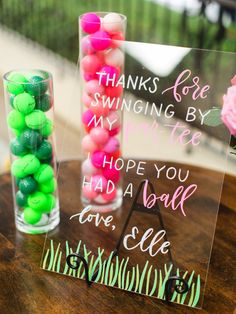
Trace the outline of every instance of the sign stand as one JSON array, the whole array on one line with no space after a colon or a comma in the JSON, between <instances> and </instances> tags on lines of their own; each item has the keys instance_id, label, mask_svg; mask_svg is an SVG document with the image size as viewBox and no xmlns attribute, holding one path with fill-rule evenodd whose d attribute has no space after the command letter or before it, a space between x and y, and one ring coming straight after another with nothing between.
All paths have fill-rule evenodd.
<instances>
[{"instance_id":1,"label":"sign stand","mask_svg":"<svg viewBox=\"0 0 236 314\"><path fill-rule=\"evenodd\" d=\"M142 204L139 203L138 200L146 180L143 180L140 184L131 207L125 223L116 246L113 252L112 259L119 254L120 247L124 237L127 228L131 218L134 211L141 212L148 214L157 215L158 217L159 223L162 229L165 230L164 223L159 206L157 202L152 208L147 208ZM191 286L189 287L185 279L179 276L173 274L173 269L172 274L168 279L165 284L165 300L169 305L173 292L175 291L180 294L183 294L190 290ZM81 261L83 263L85 270L85 279L89 287L96 279L99 270L96 271L91 279L89 279L89 272L88 263L85 259L83 255L76 253L72 253L67 256L66 261L69 267L73 269L78 269ZM174 264L170 248L168 251L168 256L171 264L174 265ZM152 193L155 194L155 190L152 183L148 182L148 185ZM168 241L166 233L164 239Z\"/></svg>"}]
</instances>

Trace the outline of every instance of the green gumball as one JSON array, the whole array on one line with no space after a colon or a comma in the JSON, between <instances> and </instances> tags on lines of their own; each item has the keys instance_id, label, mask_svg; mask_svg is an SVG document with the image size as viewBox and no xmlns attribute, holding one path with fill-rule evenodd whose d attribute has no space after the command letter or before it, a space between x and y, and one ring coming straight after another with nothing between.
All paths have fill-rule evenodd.
<instances>
[{"instance_id":1,"label":"green gumball","mask_svg":"<svg viewBox=\"0 0 236 314\"><path fill-rule=\"evenodd\" d=\"M12 108L14 108L14 103L13 105L14 101L15 95L10 95L9 101Z\"/></svg>"},{"instance_id":2,"label":"green gumball","mask_svg":"<svg viewBox=\"0 0 236 314\"><path fill-rule=\"evenodd\" d=\"M26 115L25 120L27 126L32 129L37 130L43 128L46 123L46 119L47 121L45 114L40 110L34 110L28 115Z\"/></svg>"},{"instance_id":3,"label":"green gumball","mask_svg":"<svg viewBox=\"0 0 236 314\"><path fill-rule=\"evenodd\" d=\"M40 130L39 128L39 132L40 132L42 136L47 137L51 135L53 131L53 124L51 120L49 119L47 119L44 125Z\"/></svg>"},{"instance_id":4,"label":"green gumball","mask_svg":"<svg viewBox=\"0 0 236 314\"><path fill-rule=\"evenodd\" d=\"M20 137L20 142L27 148L35 150L42 143L43 139L42 135L37 131L35 130L27 129L23 131Z\"/></svg>"},{"instance_id":5,"label":"green gumball","mask_svg":"<svg viewBox=\"0 0 236 314\"><path fill-rule=\"evenodd\" d=\"M46 140L44 140L34 153L36 157L40 159L41 160L47 160L52 157L52 147L51 143Z\"/></svg>"},{"instance_id":6,"label":"green gumball","mask_svg":"<svg viewBox=\"0 0 236 314\"><path fill-rule=\"evenodd\" d=\"M22 114L27 115L34 110L35 106L35 100L30 94L26 93L24 93L17 95L14 99L13 104L15 109L22 113Z\"/></svg>"},{"instance_id":7,"label":"green gumball","mask_svg":"<svg viewBox=\"0 0 236 314\"><path fill-rule=\"evenodd\" d=\"M23 156L27 154L28 152L28 151L25 147L21 142L20 137L13 139L10 143L10 149L12 154L16 156Z\"/></svg>"},{"instance_id":8,"label":"green gumball","mask_svg":"<svg viewBox=\"0 0 236 314\"><path fill-rule=\"evenodd\" d=\"M24 171L25 175L31 175L37 173L40 168L40 163L39 159L32 154L28 154L22 157L21 158L21 162L23 169L23 173Z\"/></svg>"},{"instance_id":9,"label":"green gumball","mask_svg":"<svg viewBox=\"0 0 236 314\"><path fill-rule=\"evenodd\" d=\"M11 167L11 171L12 175L16 177L16 178L20 178L20 179L25 177L26 175L24 171L24 163L22 161L23 156L22 158L17 159L12 163Z\"/></svg>"},{"instance_id":10,"label":"green gumball","mask_svg":"<svg viewBox=\"0 0 236 314\"><path fill-rule=\"evenodd\" d=\"M48 111L52 106L52 101L49 95L47 94L37 97L35 97L36 103L36 109L38 109L44 112Z\"/></svg>"},{"instance_id":11,"label":"green gumball","mask_svg":"<svg viewBox=\"0 0 236 314\"><path fill-rule=\"evenodd\" d=\"M19 190L16 194L16 201L17 205L21 207L25 207L27 204L27 200L28 196L24 194L20 191Z\"/></svg>"},{"instance_id":12,"label":"green gumball","mask_svg":"<svg viewBox=\"0 0 236 314\"><path fill-rule=\"evenodd\" d=\"M48 84L45 80L45 79L40 76L34 76L30 78L29 83L26 87L26 91L30 94L34 96L39 96L45 94L48 88Z\"/></svg>"},{"instance_id":13,"label":"green gumball","mask_svg":"<svg viewBox=\"0 0 236 314\"><path fill-rule=\"evenodd\" d=\"M34 225L36 224L41 220L42 214L41 212L36 211L29 207L25 207L27 208L24 208L24 214L23 212L24 221L29 224Z\"/></svg>"},{"instance_id":14,"label":"green gumball","mask_svg":"<svg viewBox=\"0 0 236 314\"><path fill-rule=\"evenodd\" d=\"M49 213L54 209L56 204L56 200L54 196L55 195L49 194L45 196L47 197L47 199L46 206L45 204L45 209L42 211L45 213Z\"/></svg>"},{"instance_id":15,"label":"green gumball","mask_svg":"<svg viewBox=\"0 0 236 314\"><path fill-rule=\"evenodd\" d=\"M26 177L20 180L19 184L19 188L22 193L25 194L29 194L34 193L37 189L38 185L36 181L35 181L33 177L29 176Z\"/></svg>"},{"instance_id":16,"label":"green gumball","mask_svg":"<svg viewBox=\"0 0 236 314\"><path fill-rule=\"evenodd\" d=\"M46 194L42 193L44 192L37 191L30 195L29 195L28 199L28 203L31 208L36 211L42 212L49 207L47 207L48 200Z\"/></svg>"},{"instance_id":17,"label":"green gumball","mask_svg":"<svg viewBox=\"0 0 236 314\"><path fill-rule=\"evenodd\" d=\"M46 164L41 164L37 172L34 175L35 180L39 183L44 183L52 179L54 175L54 171L52 167L50 165Z\"/></svg>"},{"instance_id":18,"label":"green gumball","mask_svg":"<svg viewBox=\"0 0 236 314\"><path fill-rule=\"evenodd\" d=\"M16 95L20 94L24 92L24 84L28 82L26 78L20 73L15 72L15 73L10 74L8 78L7 89L9 93Z\"/></svg>"},{"instance_id":19,"label":"green gumball","mask_svg":"<svg viewBox=\"0 0 236 314\"><path fill-rule=\"evenodd\" d=\"M8 126L12 128L13 129L22 130L24 129L26 125L25 122L25 118L23 114L16 110L12 110L8 115L7 120Z\"/></svg>"},{"instance_id":20,"label":"green gumball","mask_svg":"<svg viewBox=\"0 0 236 314\"><path fill-rule=\"evenodd\" d=\"M21 135L22 131L23 130L15 129L11 129L15 136L17 136L17 137Z\"/></svg>"},{"instance_id":21,"label":"green gumball","mask_svg":"<svg viewBox=\"0 0 236 314\"><path fill-rule=\"evenodd\" d=\"M46 194L55 192L55 191L57 187L57 180L56 182L55 178L53 178L49 180L39 184L38 188L41 192L46 193Z\"/></svg>"}]
</instances>

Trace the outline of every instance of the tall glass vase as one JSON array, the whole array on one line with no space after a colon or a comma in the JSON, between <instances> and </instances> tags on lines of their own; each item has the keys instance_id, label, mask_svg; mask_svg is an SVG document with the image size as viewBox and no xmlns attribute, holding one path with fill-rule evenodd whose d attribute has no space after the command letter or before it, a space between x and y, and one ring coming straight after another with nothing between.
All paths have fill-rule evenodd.
<instances>
[{"instance_id":1,"label":"tall glass vase","mask_svg":"<svg viewBox=\"0 0 236 314\"><path fill-rule=\"evenodd\" d=\"M4 82L5 102L10 141L11 163L11 168L16 227L22 232L34 234L47 232L59 224L59 205L56 172L56 164L55 147L53 137L53 121L54 117L53 108L53 80L51 74L45 71L39 70L17 70L9 72L4 75Z\"/></svg>"},{"instance_id":2,"label":"tall glass vase","mask_svg":"<svg viewBox=\"0 0 236 314\"><path fill-rule=\"evenodd\" d=\"M86 13L79 17L80 51L81 102L82 106L82 123L83 127L82 150L83 154L82 169L82 180L81 195L84 206L91 205L91 210L99 212L108 212L116 209L122 204L122 196L121 175L120 170L116 165L117 159L121 158L122 120L122 114L119 108L119 100L122 96L123 88L119 83L119 79L124 71L124 54L120 47L125 38L126 22L126 17L117 13L112 13L99 12L95 13Z\"/></svg>"}]
</instances>

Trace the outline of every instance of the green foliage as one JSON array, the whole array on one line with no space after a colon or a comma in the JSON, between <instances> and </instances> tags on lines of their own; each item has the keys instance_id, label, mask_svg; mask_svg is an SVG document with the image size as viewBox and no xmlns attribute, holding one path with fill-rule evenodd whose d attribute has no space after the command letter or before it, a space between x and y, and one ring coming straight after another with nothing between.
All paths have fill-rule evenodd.
<instances>
[{"instance_id":1,"label":"green foliage","mask_svg":"<svg viewBox=\"0 0 236 314\"><path fill-rule=\"evenodd\" d=\"M222 120L221 119L221 109L219 108L212 108L205 118L204 119L204 123L205 125L214 127L223 124Z\"/></svg>"},{"instance_id":2,"label":"green foliage","mask_svg":"<svg viewBox=\"0 0 236 314\"><path fill-rule=\"evenodd\" d=\"M191 16L182 14L171 10L166 7L147 0L75 0L70 0L66 1L62 0L0 0L0 23L35 41L74 62L76 62L78 55L78 16L86 12L97 11L113 11L121 13L127 16L128 25L127 28L127 40L194 47L231 51L235 51L235 31L232 27L226 34L226 39L218 44L214 39L218 31L218 25L209 22L201 16Z\"/></svg>"},{"instance_id":3,"label":"green foliage","mask_svg":"<svg viewBox=\"0 0 236 314\"><path fill-rule=\"evenodd\" d=\"M45 270L52 271L77 278L84 279L85 277L85 270L82 262L80 261L78 269L71 269L66 262L66 257L70 254L74 252L82 254L88 263L89 273L89 279L91 280L94 274L97 274L94 280L95 282L113 287L114 286L125 290L156 297L165 300L165 285L170 275L173 275L173 265L164 264L164 270L154 268L153 265L149 265L149 261L146 262L143 268L137 264L131 268L129 268L129 257L120 259L119 255L112 259L113 251L106 260L104 257L104 250L98 247L97 254L92 254L92 252L87 250L86 246L79 242L75 251L70 247L67 240L65 244L65 250L62 250L61 244L56 245L52 239L49 246L45 251L41 267ZM190 290L184 294L181 295L176 292L173 293L171 301L174 302L191 306L196 307L199 303L201 287L200 274L194 280L194 270L189 274L187 270L182 277L186 279L188 276L188 285L190 286ZM180 270L176 269L176 275L180 275Z\"/></svg>"}]
</instances>

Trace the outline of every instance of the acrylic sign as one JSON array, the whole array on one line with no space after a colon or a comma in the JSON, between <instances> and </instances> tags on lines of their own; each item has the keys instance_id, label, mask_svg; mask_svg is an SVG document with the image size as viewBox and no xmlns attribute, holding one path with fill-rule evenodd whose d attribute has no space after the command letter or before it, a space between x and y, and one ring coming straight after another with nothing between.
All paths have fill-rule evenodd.
<instances>
[{"instance_id":1,"label":"acrylic sign","mask_svg":"<svg viewBox=\"0 0 236 314\"><path fill-rule=\"evenodd\" d=\"M123 113L123 141L122 156L113 160L113 166L122 171L123 185L123 202L121 207L115 211L104 213L93 212L92 206L83 206L80 200L81 179L80 161L61 162L59 173L59 187L62 213L60 227L52 233L48 233L43 253L41 267L46 270L94 282L92 288L96 290L96 283L193 307L202 308L205 287L221 193L228 144L230 136L224 126L209 127L205 124L210 108L222 106L222 98L233 75L232 68L235 61L235 54L186 48L130 42L124 42L122 48L126 54L125 72L114 83L122 86L125 91L124 97L115 99L117 107ZM94 101L103 99L104 106L115 100L96 95Z\"/></svg>"}]
</instances>

